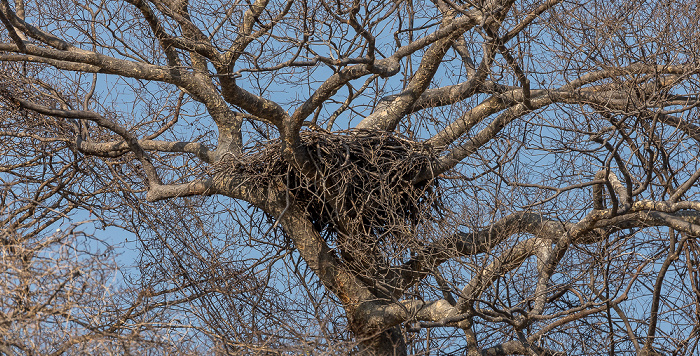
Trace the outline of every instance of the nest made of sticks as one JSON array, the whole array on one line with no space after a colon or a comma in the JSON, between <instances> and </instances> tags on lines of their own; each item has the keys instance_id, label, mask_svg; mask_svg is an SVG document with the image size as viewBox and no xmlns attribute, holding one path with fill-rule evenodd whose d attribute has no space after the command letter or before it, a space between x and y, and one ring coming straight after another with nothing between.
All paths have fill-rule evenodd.
<instances>
[{"instance_id":1,"label":"nest made of sticks","mask_svg":"<svg viewBox=\"0 0 700 356\"><path fill-rule=\"evenodd\" d=\"M314 178L306 177L289 164L282 156L280 140L276 139L261 145L241 157L222 160L215 169L215 175L229 176L236 175L261 188L268 187L272 182L284 184L295 203L304 206L316 229L327 237L337 236L341 229L350 230L355 234L385 238L389 236L405 236L413 231L416 225L439 214L442 210L438 180L432 179L415 184L411 181L424 169L437 159L437 153L432 147L388 132L368 130L349 130L340 132L306 131L301 132L301 141L319 174ZM339 221L343 221L351 226L340 226Z\"/></svg>"}]
</instances>

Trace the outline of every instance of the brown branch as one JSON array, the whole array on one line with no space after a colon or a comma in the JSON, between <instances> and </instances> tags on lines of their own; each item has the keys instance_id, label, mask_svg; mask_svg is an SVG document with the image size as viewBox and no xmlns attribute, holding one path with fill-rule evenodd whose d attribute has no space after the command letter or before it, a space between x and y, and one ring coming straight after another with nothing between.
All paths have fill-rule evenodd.
<instances>
[{"instance_id":1,"label":"brown branch","mask_svg":"<svg viewBox=\"0 0 700 356\"><path fill-rule=\"evenodd\" d=\"M216 154L201 143L197 142L178 142L154 140L138 140L138 144L146 151L168 152L178 152L195 154L198 158L207 163L214 163L216 160ZM85 154L106 157L117 157L122 155L129 151L128 144L124 141L100 142L92 142L83 140L78 137L74 143L77 149Z\"/></svg>"},{"instance_id":2,"label":"brown branch","mask_svg":"<svg viewBox=\"0 0 700 356\"><path fill-rule=\"evenodd\" d=\"M455 308L447 301L442 299L435 301L409 300L400 301L392 303L381 302L375 300L362 303L357 309L356 314L356 318L372 330L380 330L400 324L410 320L416 320L436 322L443 326L453 323L458 320L445 320L453 310Z\"/></svg>"},{"instance_id":3,"label":"brown branch","mask_svg":"<svg viewBox=\"0 0 700 356\"><path fill-rule=\"evenodd\" d=\"M408 113L410 109L428 87L433 77L437 71L441 63L443 58L449 49L456 35L461 35L457 32L455 35L441 39L431 46L422 58L421 64L409 83L406 89L394 98L391 104L380 111L376 111L358 124L356 128L363 129L375 129L379 130L392 131L401 119Z\"/></svg>"},{"instance_id":4,"label":"brown branch","mask_svg":"<svg viewBox=\"0 0 700 356\"><path fill-rule=\"evenodd\" d=\"M85 67L76 66L74 70L119 75L132 78L165 82L177 84L180 80L173 76L170 69L167 67L118 59L100 54L95 52L72 48L69 50L60 50L41 47L31 44L26 44L26 49L23 51L28 55L35 56L49 60L58 61L52 63L63 63L61 62L81 64ZM13 44L6 44L0 43L0 51L15 52L20 52L17 46ZM39 62L43 59L37 59L27 56L27 61L34 62ZM100 69L95 71L95 67Z\"/></svg>"},{"instance_id":5,"label":"brown branch","mask_svg":"<svg viewBox=\"0 0 700 356\"><path fill-rule=\"evenodd\" d=\"M257 37L251 36L253 29L253 25L257 22L263 11L267 6L270 0L256 0L245 12L243 16L243 20L239 28L238 36L234 40L227 52L223 55L222 62L232 67L248 45ZM258 37L264 34L266 32L259 33ZM289 7L289 1L287 7Z\"/></svg>"},{"instance_id":6,"label":"brown branch","mask_svg":"<svg viewBox=\"0 0 700 356\"><path fill-rule=\"evenodd\" d=\"M626 214L613 217L611 209L605 210L594 210L585 218L575 224L551 219L537 213L519 212L505 217L479 231L470 233L459 232L454 235L438 240L420 251L400 268L402 278L400 282L395 281L396 288L403 290L416 283L430 273L430 271L454 256L467 256L489 252L508 237L520 233L527 233L556 244L566 235L570 235L571 242L588 244L597 242L616 231L638 227L667 226L694 235L700 235L700 202L681 202L677 203L648 201L636 201Z\"/></svg>"},{"instance_id":7,"label":"brown branch","mask_svg":"<svg viewBox=\"0 0 700 356\"><path fill-rule=\"evenodd\" d=\"M533 11L527 15L523 21L522 21L516 26L510 30L502 38L504 44L508 42L517 35L524 29L529 25L543 13L548 10L552 8L564 0L549 0L539 6Z\"/></svg>"},{"instance_id":8,"label":"brown branch","mask_svg":"<svg viewBox=\"0 0 700 356\"><path fill-rule=\"evenodd\" d=\"M64 118L83 119L94 122L100 126L105 128L117 134L123 138L130 149L143 166L148 180L148 185L162 185L155 168L151 162L150 157L139 144L138 139L128 130L115 122L104 117L92 111L54 109L15 97L8 93L2 93L18 104L23 108L45 115Z\"/></svg>"},{"instance_id":9,"label":"brown branch","mask_svg":"<svg viewBox=\"0 0 700 356\"><path fill-rule=\"evenodd\" d=\"M26 35L57 49L64 50L75 49L72 45L52 35L26 23L26 22L15 14L11 9L7 0L0 0L0 11L13 27L20 30L26 34Z\"/></svg>"},{"instance_id":10,"label":"brown branch","mask_svg":"<svg viewBox=\"0 0 700 356\"><path fill-rule=\"evenodd\" d=\"M26 47L22 38L16 32L14 27L8 18L7 18L2 10L0 10L0 20L5 26L8 32L11 39L18 47L21 51L25 51Z\"/></svg>"},{"instance_id":11,"label":"brown branch","mask_svg":"<svg viewBox=\"0 0 700 356\"><path fill-rule=\"evenodd\" d=\"M181 184L157 185L152 185L149 189L147 195L147 200L153 202L171 198L192 196L196 195L207 196L217 193L216 186L211 178L206 180L199 180Z\"/></svg>"},{"instance_id":12,"label":"brown branch","mask_svg":"<svg viewBox=\"0 0 700 356\"><path fill-rule=\"evenodd\" d=\"M0 54L0 61L11 62L41 63L50 65L58 69L73 71L79 71L87 73L97 73L101 71L101 68L97 66L81 63L59 60L32 55L6 54ZM19 51L25 51L26 49Z\"/></svg>"}]
</instances>

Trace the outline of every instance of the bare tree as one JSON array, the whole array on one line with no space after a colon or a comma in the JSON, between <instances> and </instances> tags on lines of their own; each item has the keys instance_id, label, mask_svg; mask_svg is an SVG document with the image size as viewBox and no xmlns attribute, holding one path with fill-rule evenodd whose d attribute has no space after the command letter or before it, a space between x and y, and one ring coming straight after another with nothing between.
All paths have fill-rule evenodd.
<instances>
[{"instance_id":1,"label":"bare tree","mask_svg":"<svg viewBox=\"0 0 700 356\"><path fill-rule=\"evenodd\" d=\"M51 0L0 2L0 18L5 28L0 46L3 145L25 163L4 165L2 173L24 182L43 182L67 201L137 235L142 243L139 279L146 295L152 285L183 302L181 313L191 318L203 343L222 353L355 353L371 355L455 353L491 355L612 354L689 354L698 353L700 304L697 238L700 234L699 153L700 25L696 3L685 1L592 0L504 1L330 1L278 0L189 2L185 0L129 0L122 2ZM78 175L70 185L46 180L41 175L60 160Z\"/></svg>"},{"instance_id":2,"label":"bare tree","mask_svg":"<svg viewBox=\"0 0 700 356\"><path fill-rule=\"evenodd\" d=\"M128 266L119 266L117 252L121 250L117 242L102 240L88 230L106 223L94 215L87 221L71 221L77 210L81 208L80 197L71 195L69 188L83 178L81 171L82 159L64 151L63 144L30 130L3 132L2 150L3 156L0 160L0 294L0 355L42 355L83 354L118 355L134 353L187 354L213 345L194 340L187 330L196 329L196 325L175 321L180 314L176 308L187 300L172 299L164 305L163 295L172 295L174 291L165 291L155 288L145 289L139 284L130 284L123 280ZM44 124L38 116L26 115L22 119L25 123Z\"/></svg>"}]
</instances>

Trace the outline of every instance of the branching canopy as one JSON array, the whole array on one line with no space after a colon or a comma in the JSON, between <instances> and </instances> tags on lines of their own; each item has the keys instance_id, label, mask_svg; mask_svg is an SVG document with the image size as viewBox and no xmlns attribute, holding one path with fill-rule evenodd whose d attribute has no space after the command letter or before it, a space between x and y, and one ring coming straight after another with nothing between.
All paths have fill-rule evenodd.
<instances>
[{"instance_id":1,"label":"branching canopy","mask_svg":"<svg viewBox=\"0 0 700 356\"><path fill-rule=\"evenodd\" d=\"M120 2L53 0L0 0L0 19L4 27L0 40L1 177L5 182L45 185L105 223L126 229L140 238L143 283L191 303L186 313L215 349L226 353L311 352L383 354L426 354L434 350L488 355L531 354L697 353L700 340L698 238L700 234L699 161L700 21L697 4L687 1L599 0L372 1L274 0L239 1L131 0ZM74 168L53 174L80 177L68 185L45 176L57 164Z\"/></svg>"}]
</instances>

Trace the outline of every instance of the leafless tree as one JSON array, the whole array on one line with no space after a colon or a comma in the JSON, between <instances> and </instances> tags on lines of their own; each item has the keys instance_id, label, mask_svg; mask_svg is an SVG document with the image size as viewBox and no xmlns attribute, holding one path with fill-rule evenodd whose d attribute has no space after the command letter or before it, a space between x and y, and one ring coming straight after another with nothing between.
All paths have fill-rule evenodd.
<instances>
[{"instance_id":1,"label":"leafless tree","mask_svg":"<svg viewBox=\"0 0 700 356\"><path fill-rule=\"evenodd\" d=\"M81 178L81 160L68 152L69 158L61 145L24 130L20 132L3 131L2 156L0 160L0 299L0 355L52 355L75 354L123 355L131 353L194 354L197 349L204 350L214 345L192 340L190 329L196 329L196 325L176 321L179 315L177 307L188 301L173 299L164 305L162 297L173 292L156 289L145 289L139 284L129 284L123 280L126 267L118 265L118 242L102 240L88 230L105 223L94 215L85 221L71 221L74 212L81 208L79 197L66 194ZM33 115L26 115L21 119L28 124Z\"/></svg>"},{"instance_id":2,"label":"leafless tree","mask_svg":"<svg viewBox=\"0 0 700 356\"><path fill-rule=\"evenodd\" d=\"M696 3L690 1L594 0L506 1L502 0L364 1L266 0L246 1L128 0L121 2L54 0L0 0L0 17L5 29L0 46L3 148L23 163L4 163L2 173L32 187L30 206L47 188L62 197L50 209L72 205L137 235L141 244L140 268L133 283L145 295L161 294L175 299L201 342L215 352L233 354L309 353L387 355L456 353L472 355L633 354L697 354L700 329L699 259L700 209L699 190L700 18ZM82 260L66 260L60 280L72 285ZM58 170L57 161L76 175L69 184L45 178ZM55 234L23 234L50 244ZM158 309L170 302L153 300L141 307Z\"/></svg>"}]
</instances>

